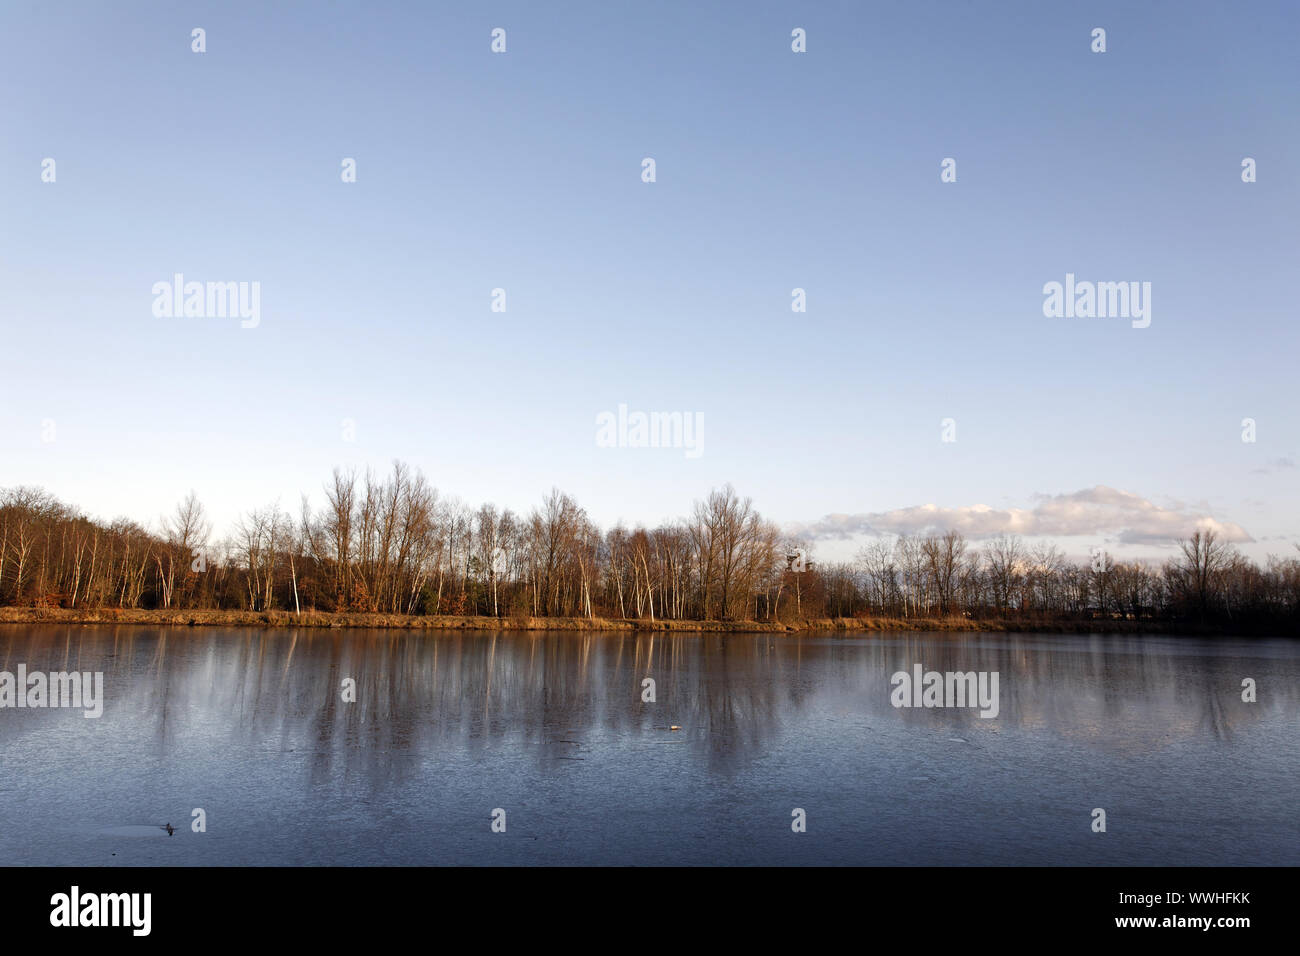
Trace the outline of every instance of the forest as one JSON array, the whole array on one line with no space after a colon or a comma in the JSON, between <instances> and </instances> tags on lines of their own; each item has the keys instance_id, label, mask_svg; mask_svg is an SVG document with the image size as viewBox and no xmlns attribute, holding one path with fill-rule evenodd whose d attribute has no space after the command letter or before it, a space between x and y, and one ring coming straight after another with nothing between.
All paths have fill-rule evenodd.
<instances>
[{"instance_id":1,"label":"forest","mask_svg":"<svg viewBox=\"0 0 1300 956\"><path fill-rule=\"evenodd\" d=\"M1261 567L1206 530L1171 544L1164 563L1114 561L1103 554L1072 563L1055 544L1030 544L1011 534L973 543L954 531L875 538L847 562L816 562L810 543L789 537L730 486L713 490L676 521L653 527L598 527L574 499L554 488L526 515L485 503L475 509L433 487L420 472L398 462L385 477L335 470L324 486L324 505L314 508L305 495L296 515L276 504L244 514L226 536L217 538L193 492L154 525L92 519L40 489L24 486L0 490L0 604L24 607L338 611L414 615L476 615L658 620L793 622L825 618L945 619L1044 621L1115 619L1259 626L1295 631L1300 620L1300 555L1270 558Z\"/></svg>"}]
</instances>

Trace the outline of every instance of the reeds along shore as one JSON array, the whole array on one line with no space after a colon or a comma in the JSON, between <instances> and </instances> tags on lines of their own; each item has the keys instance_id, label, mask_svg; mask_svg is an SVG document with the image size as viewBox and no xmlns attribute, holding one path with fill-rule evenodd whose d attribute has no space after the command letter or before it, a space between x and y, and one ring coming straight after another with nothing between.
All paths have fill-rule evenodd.
<instances>
[{"instance_id":1,"label":"reeds along shore","mask_svg":"<svg viewBox=\"0 0 1300 956\"><path fill-rule=\"evenodd\" d=\"M1217 624L1196 625L1115 617L1055 621L1011 618L978 620L962 617L922 618L898 618L867 616L810 619L794 622L657 620L639 619L500 617L453 615L400 615L364 612L200 610L16 608L1 607L0 625L36 624L51 625L118 625L186 627L287 628L368 628L414 630L553 631L586 632L651 631L685 633L773 633L860 632L1107 633L1162 633L1174 631L1199 635L1277 633L1269 628L1226 628Z\"/></svg>"},{"instance_id":2,"label":"reeds along shore","mask_svg":"<svg viewBox=\"0 0 1300 956\"><path fill-rule=\"evenodd\" d=\"M652 528L599 528L570 496L554 489L526 515L484 504L476 510L439 494L420 474L399 463L385 479L336 471L324 488L324 507L304 501L297 517L274 505L245 514L226 538L215 538L193 493L153 528L126 521L98 522L34 487L0 489L0 606L99 613L152 611L187 622L215 614L259 624L284 620L356 621L363 626L500 628L502 621L564 621L567 628L624 627L686 630L803 630L822 620L852 619L869 628L913 629L1198 630L1300 633L1300 557L1290 554L1255 565L1208 529L1171 544L1165 563L1122 562L1104 554L1074 563L1050 543L1028 544L1011 534L971 543L956 531L875 539L848 562L814 561L809 543L786 536L729 486L713 491L684 517Z\"/></svg>"}]
</instances>

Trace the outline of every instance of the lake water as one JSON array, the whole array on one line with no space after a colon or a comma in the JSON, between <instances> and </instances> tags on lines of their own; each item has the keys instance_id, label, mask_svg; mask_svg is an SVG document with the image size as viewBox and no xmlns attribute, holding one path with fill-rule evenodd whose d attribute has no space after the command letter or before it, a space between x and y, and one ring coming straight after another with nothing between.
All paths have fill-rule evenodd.
<instances>
[{"instance_id":1,"label":"lake water","mask_svg":"<svg viewBox=\"0 0 1300 956\"><path fill-rule=\"evenodd\" d=\"M105 684L102 718L67 709L0 709L0 851L6 864L156 865L441 864L1300 864L1300 641L1152 636L882 634L793 636L274 630L203 628L0 626L0 671L103 671ZM998 672L999 713L990 720L971 708L895 708L889 678L917 664L928 670ZM1242 702L1242 679L1256 681L1258 701ZM206 833L190 831L194 807L206 813ZM1092 832L1093 808L1106 811L1106 833ZM343 679L356 681L356 703L343 702ZM806 813L806 833L791 830L796 807ZM491 831L496 808L505 810L505 833ZM645 677L654 679L655 702L642 702Z\"/></svg>"}]
</instances>

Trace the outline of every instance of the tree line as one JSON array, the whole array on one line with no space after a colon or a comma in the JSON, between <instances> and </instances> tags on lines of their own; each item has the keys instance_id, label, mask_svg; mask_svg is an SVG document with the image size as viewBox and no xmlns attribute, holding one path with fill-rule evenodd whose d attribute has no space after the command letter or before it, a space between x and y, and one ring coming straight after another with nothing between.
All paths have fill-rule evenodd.
<instances>
[{"instance_id":1,"label":"tree line","mask_svg":"<svg viewBox=\"0 0 1300 956\"><path fill-rule=\"evenodd\" d=\"M1118 562L1101 552L1085 563L1072 562L1053 544L1030 545L1010 534L976 546L955 531L874 540L847 562L816 562L807 543L784 534L729 485L696 502L687 516L653 527L600 529L574 499L555 488L526 515L485 503L475 510L457 498L443 496L420 474L398 461L386 477L334 470L318 508L304 495L295 514L276 503L246 514L219 540L193 492L153 528L125 519L97 522L35 487L0 490L0 604L43 607L277 610L636 619L789 621L828 617L1075 619L1110 618L1282 623L1293 627L1300 618L1300 559L1271 557L1261 568L1209 531L1196 531L1162 564Z\"/></svg>"}]
</instances>

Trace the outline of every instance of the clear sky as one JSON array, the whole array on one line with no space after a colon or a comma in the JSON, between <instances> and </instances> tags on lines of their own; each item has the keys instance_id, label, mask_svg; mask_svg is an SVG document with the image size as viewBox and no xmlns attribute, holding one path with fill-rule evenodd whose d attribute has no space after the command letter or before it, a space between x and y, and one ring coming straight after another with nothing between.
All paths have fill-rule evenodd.
<instances>
[{"instance_id":1,"label":"clear sky","mask_svg":"<svg viewBox=\"0 0 1300 956\"><path fill-rule=\"evenodd\" d=\"M8 1L0 17L0 485L39 484L96 516L155 520L193 487L222 532L241 511L319 491L332 466L416 465L446 494L528 510L553 484L571 493L602 524L670 519L728 480L767 516L823 536L826 557L853 550L837 533L919 527L922 507L979 535L999 527L1056 534L1072 554L1104 541L1121 554L1161 555L1160 534L1212 519L1256 558L1300 541L1297 262L1300 245L1300 64L1295 3L1034 3L52 3ZM152 286L178 272L188 280L260 282L260 325L246 330L236 318L156 318ZM1151 282L1151 320L1044 317L1043 285L1078 280ZM598 447L596 416L619 407L702 415L703 450ZM1258 182L1242 183L1242 158L1256 159ZM793 28L807 30L807 53L791 52ZM957 182L939 181L944 158L957 160ZM356 159L357 182L340 181L343 158ZM1091 52L1093 27L1106 29L1106 53ZM807 312L791 312L793 288L806 289ZM506 312L490 311L493 288L506 289ZM191 52L194 27L206 30L206 53ZM490 51L495 27L506 30L506 53ZM941 442L942 419L955 419L956 442ZM641 181L644 157L656 160L656 182ZM43 159L56 160L56 182L42 182ZM1241 441L1246 417L1256 420L1256 442Z\"/></svg>"}]
</instances>

